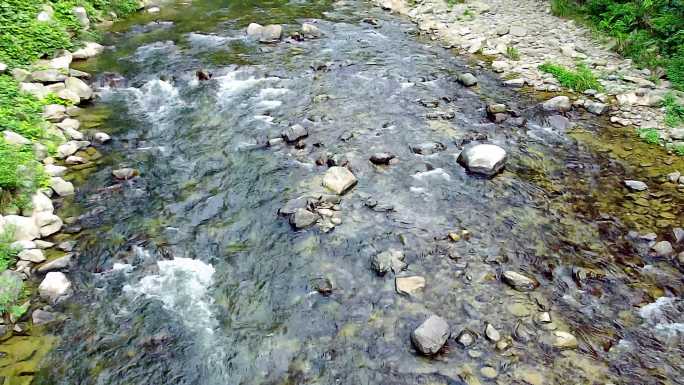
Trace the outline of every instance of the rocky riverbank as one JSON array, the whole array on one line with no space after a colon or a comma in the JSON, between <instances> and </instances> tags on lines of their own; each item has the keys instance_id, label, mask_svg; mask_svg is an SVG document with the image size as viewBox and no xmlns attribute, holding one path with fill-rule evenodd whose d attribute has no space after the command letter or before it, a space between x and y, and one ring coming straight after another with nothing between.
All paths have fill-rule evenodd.
<instances>
[{"instance_id":1,"label":"rocky riverbank","mask_svg":"<svg viewBox=\"0 0 684 385\"><path fill-rule=\"evenodd\" d=\"M0 214L0 232L7 247L17 258L16 263L1 273L0 295L7 299L22 298L26 301L19 306L3 303L5 314L0 320L0 336L4 345L0 375L12 377L17 376L30 380L40 361L55 338L42 333L42 326L65 320L65 316L60 313L61 303L73 293L69 270L73 263L76 244L72 236L81 231L77 217L65 217L58 215L58 210L78 192L72 181L75 175L97 167L98 161L102 156L99 151L111 141L110 136L94 127L82 125L81 118L98 99L98 86L90 84L91 74L72 68L73 64L91 59L103 52L105 47L93 41L78 42L79 48L72 51L60 50L52 59L41 59L28 66L16 66L10 70L7 65L0 63L0 75L10 76L17 82L19 91L44 103L42 114L48 143L27 138L9 129L3 128L2 138L6 144L19 147L30 147L36 160L41 162L46 178L45 185L29 197L30 202L19 209L7 208ZM91 29L89 16L84 7L74 7L72 11L79 23L83 32ZM56 11L46 3L36 17L40 23L52 23ZM139 9L153 13L159 11L158 4L140 3ZM112 178L125 180L125 171L115 169ZM100 29L109 27L113 22L108 19L96 26ZM116 19L116 14L110 14L107 18Z\"/></svg>"},{"instance_id":2,"label":"rocky riverbank","mask_svg":"<svg viewBox=\"0 0 684 385\"><path fill-rule=\"evenodd\" d=\"M535 0L515 1L511 0L497 0L489 2L472 1L458 2L450 5L442 0L423 0L409 3L402 0L380 0L376 2L386 9L406 15L417 24L422 32L429 35L447 48L454 48L460 52L472 55L481 64L501 74L504 85L514 88L528 87L537 91L567 94L574 108L581 108L593 114L607 116L613 125L656 131L657 135L668 148L677 148L684 145L684 126L666 124L665 113L662 103L667 94L672 94L681 104L684 99L684 93L673 90L668 81L661 78L664 74L636 68L630 59L626 59L610 50L610 43L599 43L588 29L573 22L556 17L551 14L549 1ZM557 78L540 70L539 66L549 62L572 68L581 61L597 74L602 90L588 89L581 93L570 93L562 87Z\"/></svg>"}]
</instances>

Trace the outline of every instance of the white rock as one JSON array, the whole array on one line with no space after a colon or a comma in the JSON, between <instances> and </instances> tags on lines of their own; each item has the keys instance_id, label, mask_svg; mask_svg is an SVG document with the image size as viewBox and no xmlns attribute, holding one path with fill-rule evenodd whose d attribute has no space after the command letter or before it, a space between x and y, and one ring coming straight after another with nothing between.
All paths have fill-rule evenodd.
<instances>
[{"instance_id":1,"label":"white rock","mask_svg":"<svg viewBox=\"0 0 684 385\"><path fill-rule=\"evenodd\" d=\"M72 10L73 14L84 29L88 29L90 25L90 21L86 10L84 7L74 7Z\"/></svg>"},{"instance_id":2,"label":"white rock","mask_svg":"<svg viewBox=\"0 0 684 385\"><path fill-rule=\"evenodd\" d=\"M9 144L16 145L27 145L31 143L32 142L28 139L19 134L9 130L5 130L4 132L3 130L3 137L5 141Z\"/></svg>"},{"instance_id":3,"label":"white rock","mask_svg":"<svg viewBox=\"0 0 684 385\"><path fill-rule=\"evenodd\" d=\"M110 141L111 139L111 137L107 134L102 132L98 132L94 134L94 140L98 143L103 144Z\"/></svg>"},{"instance_id":4,"label":"white rock","mask_svg":"<svg viewBox=\"0 0 684 385\"><path fill-rule=\"evenodd\" d=\"M543 109L547 111L551 111L566 112L570 110L572 106L569 97L565 96L558 96L546 101L542 105Z\"/></svg>"},{"instance_id":5,"label":"white rock","mask_svg":"<svg viewBox=\"0 0 684 385\"><path fill-rule=\"evenodd\" d=\"M66 107L62 105L56 104L51 104L44 107L43 115L47 120L52 121L60 121L64 119L66 111Z\"/></svg>"},{"instance_id":6,"label":"white rock","mask_svg":"<svg viewBox=\"0 0 684 385\"><path fill-rule=\"evenodd\" d=\"M37 248L35 241L23 240L21 241L16 241L11 243L10 246L12 249L19 250L33 249Z\"/></svg>"},{"instance_id":7,"label":"white rock","mask_svg":"<svg viewBox=\"0 0 684 385\"><path fill-rule=\"evenodd\" d=\"M80 126L80 122L78 120L70 118L68 118L63 120L63 121L56 124L55 125L61 129L63 130L67 129L71 129L78 130Z\"/></svg>"},{"instance_id":8,"label":"white rock","mask_svg":"<svg viewBox=\"0 0 684 385\"><path fill-rule=\"evenodd\" d=\"M72 61L72 54L66 51L63 55L50 60L47 64L49 68L53 69L62 70L68 70L69 67Z\"/></svg>"},{"instance_id":9,"label":"white rock","mask_svg":"<svg viewBox=\"0 0 684 385\"><path fill-rule=\"evenodd\" d=\"M72 140L79 141L83 140L85 136L81 132L71 128L66 128L68 129L63 129L63 132L67 138Z\"/></svg>"},{"instance_id":10,"label":"white rock","mask_svg":"<svg viewBox=\"0 0 684 385\"><path fill-rule=\"evenodd\" d=\"M469 171L475 173L482 174L488 176L493 176L503 169L507 158L507 154L505 150L497 145L489 144L475 144L465 148L458 157L457 161Z\"/></svg>"},{"instance_id":11,"label":"white rock","mask_svg":"<svg viewBox=\"0 0 684 385\"><path fill-rule=\"evenodd\" d=\"M73 195L75 191L72 183L66 181L60 177L51 177L51 188L60 196L64 196Z\"/></svg>"},{"instance_id":12,"label":"white rock","mask_svg":"<svg viewBox=\"0 0 684 385\"><path fill-rule=\"evenodd\" d=\"M301 28L302 34L306 37L313 37L313 38L322 36L321 35L321 30L316 26L310 23L303 23Z\"/></svg>"},{"instance_id":13,"label":"white rock","mask_svg":"<svg viewBox=\"0 0 684 385\"><path fill-rule=\"evenodd\" d=\"M18 257L21 260L28 261L34 263L40 263L45 261L46 259L41 249L26 249L19 252Z\"/></svg>"},{"instance_id":14,"label":"white rock","mask_svg":"<svg viewBox=\"0 0 684 385\"><path fill-rule=\"evenodd\" d=\"M72 258L71 253L66 255L55 259L45 263L38 267L37 270L38 272L43 273L65 269L70 265Z\"/></svg>"},{"instance_id":15,"label":"white rock","mask_svg":"<svg viewBox=\"0 0 684 385\"><path fill-rule=\"evenodd\" d=\"M41 297L55 303L68 294L71 288L71 282L67 279L66 275L60 272L48 272L39 286L39 293Z\"/></svg>"},{"instance_id":16,"label":"white rock","mask_svg":"<svg viewBox=\"0 0 684 385\"><path fill-rule=\"evenodd\" d=\"M103 46L97 43L93 42L87 42L84 47L79 49L73 53L73 58L81 60L91 58L98 55L104 50Z\"/></svg>"},{"instance_id":17,"label":"white rock","mask_svg":"<svg viewBox=\"0 0 684 385\"><path fill-rule=\"evenodd\" d=\"M435 354L443 347L450 335L450 329L448 323L442 318L436 315L432 315L411 333L411 340L418 351L426 355L431 355Z\"/></svg>"},{"instance_id":18,"label":"white rock","mask_svg":"<svg viewBox=\"0 0 684 385\"><path fill-rule=\"evenodd\" d=\"M0 74L2 74L6 72L8 68L8 66L4 63L0 62Z\"/></svg>"},{"instance_id":19,"label":"white rock","mask_svg":"<svg viewBox=\"0 0 684 385\"><path fill-rule=\"evenodd\" d=\"M72 90L66 88L56 93L56 96L62 99L67 100L71 102L76 105L80 103L80 98L77 93Z\"/></svg>"},{"instance_id":20,"label":"white rock","mask_svg":"<svg viewBox=\"0 0 684 385\"><path fill-rule=\"evenodd\" d=\"M65 160L65 164L69 165L82 164L86 163L86 160L82 157L73 155L68 157Z\"/></svg>"},{"instance_id":21,"label":"white rock","mask_svg":"<svg viewBox=\"0 0 684 385\"><path fill-rule=\"evenodd\" d=\"M32 95L38 99L42 99L46 97L50 92L48 88L41 83L23 82L20 85L20 89L21 91Z\"/></svg>"},{"instance_id":22,"label":"white rock","mask_svg":"<svg viewBox=\"0 0 684 385\"><path fill-rule=\"evenodd\" d=\"M508 63L505 61L493 61L492 64L492 68L494 71L495 72L503 72L509 68Z\"/></svg>"},{"instance_id":23,"label":"white rock","mask_svg":"<svg viewBox=\"0 0 684 385\"><path fill-rule=\"evenodd\" d=\"M328 169L323 178L323 186L339 195L343 194L351 188L357 183L356 177L347 168L335 166Z\"/></svg>"},{"instance_id":24,"label":"white rock","mask_svg":"<svg viewBox=\"0 0 684 385\"><path fill-rule=\"evenodd\" d=\"M48 165L44 165L44 169L48 176L54 177L58 177L62 176L66 173L67 169L66 167L52 164L46 164Z\"/></svg>"},{"instance_id":25,"label":"white rock","mask_svg":"<svg viewBox=\"0 0 684 385\"><path fill-rule=\"evenodd\" d=\"M51 200L41 192L36 192L32 197L32 214L43 212L54 213L54 207Z\"/></svg>"},{"instance_id":26,"label":"white rock","mask_svg":"<svg viewBox=\"0 0 684 385\"><path fill-rule=\"evenodd\" d=\"M4 222L3 231L10 227L13 232L13 238L18 241L25 240L33 240L40 237L40 230L32 217L27 217L15 215L9 215L4 217L3 216Z\"/></svg>"},{"instance_id":27,"label":"white rock","mask_svg":"<svg viewBox=\"0 0 684 385\"><path fill-rule=\"evenodd\" d=\"M79 98L87 100L92 98L93 94L91 87L87 85L84 81L76 77L70 77L65 80L65 85L68 90L70 90L80 97Z\"/></svg>"},{"instance_id":28,"label":"white rock","mask_svg":"<svg viewBox=\"0 0 684 385\"><path fill-rule=\"evenodd\" d=\"M72 140L65 143L59 146L58 145L56 157L60 158L65 158L76 153L79 149L77 142Z\"/></svg>"},{"instance_id":29,"label":"white rock","mask_svg":"<svg viewBox=\"0 0 684 385\"><path fill-rule=\"evenodd\" d=\"M40 232L42 237L46 237L53 234L57 232L62 228L63 224L62 220L57 216L49 212L38 212L33 215L37 225L40 227Z\"/></svg>"}]
</instances>

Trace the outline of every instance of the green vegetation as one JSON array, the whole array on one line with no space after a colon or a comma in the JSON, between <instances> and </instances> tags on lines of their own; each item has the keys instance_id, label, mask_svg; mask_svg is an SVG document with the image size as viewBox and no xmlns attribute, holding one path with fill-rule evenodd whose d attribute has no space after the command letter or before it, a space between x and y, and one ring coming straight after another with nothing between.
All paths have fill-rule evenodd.
<instances>
[{"instance_id":1,"label":"green vegetation","mask_svg":"<svg viewBox=\"0 0 684 385\"><path fill-rule=\"evenodd\" d=\"M665 110L665 123L671 127L675 127L679 125L684 124L684 106L680 105L674 95L671 93L667 94L663 100L662 105Z\"/></svg>"},{"instance_id":2,"label":"green vegetation","mask_svg":"<svg viewBox=\"0 0 684 385\"><path fill-rule=\"evenodd\" d=\"M680 156L684 156L684 144L678 144L674 145L672 150L673 150L676 155Z\"/></svg>"},{"instance_id":3,"label":"green vegetation","mask_svg":"<svg viewBox=\"0 0 684 385\"><path fill-rule=\"evenodd\" d=\"M582 63L578 63L575 71L569 69L559 65L547 62L539 66L539 69L544 72L551 74L559 81L562 86L573 89L578 92L582 92L588 89L601 90L602 86L588 67Z\"/></svg>"},{"instance_id":4,"label":"green vegetation","mask_svg":"<svg viewBox=\"0 0 684 385\"><path fill-rule=\"evenodd\" d=\"M655 129L653 128L639 128L637 131L638 136L646 143L651 144L658 144L660 141L660 136L659 132Z\"/></svg>"},{"instance_id":5,"label":"green vegetation","mask_svg":"<svg viewBox=\"0 0 684 385\"><path fill-rule=\"evenodd\" d=\"M13 232L9 229L5 228L3 232L0 235L0 273L8 268L14 261L18 253L18 250L10 246L13 239Z\"/></svg>"},{"instance_id":6,"label":"green vegetation","mask_svg":"<svg viewBox=\"0 0 684 385\"><path fill-rule=\"evenodd\" d=\"M520 55L518 50L514 47L512 46L507 46L506 49L506 56L510 59L516 61L520 59Z\"/></svg>"},{"instance_id":7,"label":"green vegetation","mask_svg":"<svg viewBox=\"0 0 684 385\"><path fill-rule=\"evenodd\" d=\"M637 65L653 69L660 67L664 69L669 79L677 89L684 90L684 1L678 0L551 0L551 7L554 14L563 17L570 17L583 23L596 30L611 36L615 42L615 50L633 59Z\"/></svg>"}]
</instances>

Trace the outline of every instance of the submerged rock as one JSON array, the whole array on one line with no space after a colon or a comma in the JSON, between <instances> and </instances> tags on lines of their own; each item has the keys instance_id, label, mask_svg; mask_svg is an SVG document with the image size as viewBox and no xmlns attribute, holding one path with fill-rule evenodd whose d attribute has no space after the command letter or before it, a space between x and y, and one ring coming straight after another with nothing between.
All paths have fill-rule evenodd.
<instances>
[{"instance_id":1,"label":"submerged rock","mask_svg":"<svg viewBox=\"0 0 684 385\"><path fill-rule=\"evenodd\" d=\"M283 30L281 25L269 25L263 26L255 23L251 23L247 28L247 35L253 37L257 39L263 43L270 43L275 42L281 39Z\"/></svg>"},{"instance_id":2,"label":"submerged rock","mask_svg":"<svg viewBox=\"0 0 684 385\"><path fill-rule=\"evenodd\" d=\"M395 277L395 288L397 293L407 295L413 295L425 288L425 278L421 276L408 276L406 277Z\"/></svg>"},{"instance_id":3,"label":"submerged rock","mask_svg":"<svg viewBox=\"0 0 684 385\"><path fill-rule=\"evenodd\" d=\"M384 165L389 164L391 160L395 158L395 155L389 153L383 152L381 153L376 153L372 155L371 154L370 160L373 164L380 165Z\"/></svg>"},{"instance_id":4,"label":"submerged rock","mask_svg":"<svg viewBox=\"0 0 684 385\"><path fill-rule=\"evenodd\" d=\"M56 316L53 313L38 309L32 313L32 323L35 325L39 325L46 324L52 322L56 320Z\"/></svg>"},{"instance_id":5,"label":"submerged rock","mask_svg":"<svg viewBox=\"0 0 684 385\"><path fill-rule=\"evenodd\" d=\"M457 337L456 340L462 347L466 348L474 344L477 339L477 333L474 332L468 329L463 329Z\"/></svg>"},{"instance_id":6,"label":"submerged rock","mask_svg":"<svg viewBox=\"0 0 684 385\"><path fill-rule=\"evenodd\" d=\"M535 289L539 286L539 282L536 279L517 272L511 271L504 271L502 274L502 280L507 284L513 288L518 291L531 291Z\"/></svg>"},{"instance_id":7,"label":"submerged rock","mask_svg":"<svg viewBox=\"0 0 684 385\"><path fill-rule=\"evenodd\" d=\"M308 136L308 130L304 127L298 124L289 127L282 132L282 136L285 141L289 143L293 143L303 138Z\"/></svg>"},{"instance_id":8,"label":"submerged rock","mask_svg":"<svg viewBox=\"0 0 684 385\"><path fill-rule=\"evenodd\" d=\"M497 342L501 340L501 336L499 332L492 324L488 323L487 323L485 327L485 332L484 330L485 335L489 340L493 342Z\"/></svg>"},{"instance_id":9,"label":"submerged rock","mask_svg":"<svg viewBox=\"0 0 684 385\"><path fill-rule=\"evenodd\" d=\"M507 157L506 151L502 148L496 145L490 144L477 144L475 145L467 146L458 157L457 161L469 171L491 177L499 172L504 168Z\"/></svg>"},{"instance_id":10,"label":"submerged rock","mask_svg":"<svg viewBox=\"0 0 684 385\"><path fill-rule=\"evenodd\" d=\"M52 177L50 180L50 187L60 196L64 196L73 195L75 191L73 184L70 182L66 181L60 177Z\"/></svg>"},{"instance_id":11,"label":"submerged rock","mask_svg":"<svg viewBox=\"0 0 684 385\"><path fill-rule=\"evenodd\" d=\"M335 166L328 169L323 178L323 186L339 195L342 195L350 189L357 183L357 179L347 168Z\"/></svg>"},{"instance_id":12,"label":"submerged rock","mask_svg":"<svg viewBox=\"0 0 684 385\"><path fill-rule=\"evenodd\" d=\"M460 74L458 77L458 81L462 84L467 87L471 87L476 85L478 82L478 80L473 74L469 73L463 73L465 74Z\"/></svg>"},{"instance_id":13,"label":"submerged rock","mask_svg":"<svg viewBox=\"0 0 684 385\"><path fill-rule=\"evenodd\" d=\"M561 331L555 331L554 334L556 338L553 342L553 346L560 349L574 349L578 347L578 342L575 336L567 332Z\"/></svg>"},{"instance_id":14,"label":"submerged rock","mask_svg":"<svg viewBox=\"0 0 684 385\"><path fill-rule=\"evenodd\" d=\"M430 155L439 152L443 151L447 148L444 144L437 142L428 142L415 145L410 147L411 151L416 154L423 155Z\"/></svg>"},{"instance_id":15,"label":"submerged rock","mask_svg":"<svg viewBox=\"0 0 684 385\"><path fill-rule=\"evenodd\" d=\"M442 318L433 314L411 333L411 340L413 344L419 352L425 355L434 355L443 347L450 335L450 331L448 323Z\"/></svg>"},{"instance_id":16,"label":"submerged rock","mask_svg":"<svg viewBox=\"0 0 684 385\"><path fill-rule=\"evenodd\" d=\"M131 168L123 168L121 169L114 170L113 169L112 174L116 179L123 180L127 180L139 175L139 173L137 169Z\"/></svg>"},{"instance_id":17,"label":"submerged rock","mask_svg":"<svg viewBox=\"0 0 684 385\"><path fill-rule=\"evenodd\" d=\"M668 257L672 255L674 251L672 246L670 242L668 241L662 241L655 243L652 247L652 249L658 257Z\"/></svg>"},{"instance_id":18,"label":"submerged rock","mask_svg":"<svg viewBox=\"0 0 684 385\"><path fill-rule=\"evenodd\" d=\"M302 26L301 31L304 37L312 38L316 38L321 36L322 34L319 28L316 26L310 23L303 23Z\"/></svg>"},{"instance_id":19,"label":"submerged rock","mask_svg":"<svg viewBox=\"0 0 684 385\"><path fill-rule=\"evenodd\" d=\"M405 257L403 251L390 249L377 254L371 257L371 267L379 276L385 275L388 271L393 271L395 274L405 269L407 265L404 261Z\"/></svg>"}]
</instances>

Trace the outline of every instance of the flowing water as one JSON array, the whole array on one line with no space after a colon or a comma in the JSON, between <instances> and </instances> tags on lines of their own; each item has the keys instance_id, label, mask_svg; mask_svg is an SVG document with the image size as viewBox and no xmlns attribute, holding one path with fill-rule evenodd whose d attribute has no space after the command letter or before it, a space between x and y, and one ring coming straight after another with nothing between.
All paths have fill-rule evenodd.
<instances>
[{"instance_id":1,"label":"flowing water","mask_svg":"<svg viewBox=\"0 0 684 385\"><path fill-rule=\"evenodd\" d=\"M78 218L78 260L70 274L77 291L63 311L70 319L51 331L61 337L34 382L42 384L471 384L681 384L684 332L683 282L677 261L650 256L648 242L634 234L655 231L663 238L681 223L680 191L658 179L672 167L633 166L630 157L663 157L662 153L629 142L624 134L574 112L571 117L580 129L551 128L534 98L501 87L496 76L419 35L412 24L363 2L245 1L197 0L164 5L161 15L143 14L115 26L107 41L117 47L82 67L97 74L102 98L89 112L85 125L112 133L115 142L104 149L98 166L71 177L83 181L75 200L64 204L61 213ZM322 191L321 180L326 168L318 159L346 162L360 181L339 203L342 223L333 228L316 226L296 232L277 212L288 200ZM457 153L470 140L493 142L507 149L510 158L504 172L490 180L471 175L455 162ZM403 274L425 276L426 289L411 297L396 294L392 273L379 277L370 268L369 257L389 249L403 249L408 267ZM436 358L420 357L411 346L409 333L431 314L443 316L452 328L452 338ZM325 35L318 39L262 45L245 37L244 28L251 22L284 24L287 33L298 29L303 21L314 21ZM503 102L529 120L525 126L489 123L484 108L488 102ZM503 270L527 271L542 283L531 293L515 292L499 280ZM309 128L304 148L263 144L297 122ZM555 329L575 334L580 347L564 351L552 346ZM649 181L651 192L629 193L620 185L625 174ZM442 142L447 149L428 156L411 153L409 146L427 142ZM110 178L112 168L137 167L141 176L119 183ZM368 156L381 150L397 154L398 163L374 167ZM475 88L465 88L455 81L457 73L475 70L481 83ZM464 350L454 339L466 327L479 335L474 345ZM493 344L482 335L487 322L498 329L507 343ZM125 76L125 85L107 87L108 71ZM495 367L499 378L490 380L479 373L483 366ZM446 234L465 230L471 235L453 243ZM552 325L535 322L543 310L550 310ZM213 75L209 81L198 81L195 72L202 67ZM329 281L333 288L328 296L315 289Z\"/></svg>"}]
</instances>

